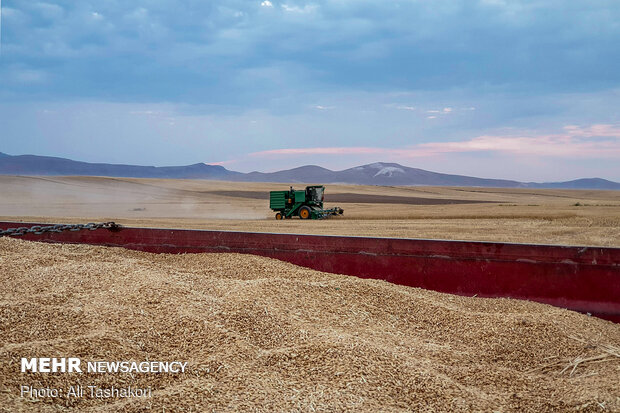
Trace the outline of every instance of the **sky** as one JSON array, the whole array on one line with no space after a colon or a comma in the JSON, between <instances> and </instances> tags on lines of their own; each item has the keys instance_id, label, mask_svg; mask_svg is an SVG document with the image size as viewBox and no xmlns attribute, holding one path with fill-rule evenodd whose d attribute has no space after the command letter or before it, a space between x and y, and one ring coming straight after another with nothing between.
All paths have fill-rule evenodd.
<instances>
[{"instance_id":1,"label":"sky","mask_svg":"<svg viewBox=\"0 0 620 413\"><path fill-rule=\"evenodd\" d=\"M241 0L204 1L194 0L62 0L58 1L6 0L1 2L0 103L0 152L64 157L82 161L164 166L205 162L244 172L281 170L311 163L336 170L379 161L455 174L526 181L554 181L596 176L620 182L620 3L616 0L319 0L315 1Z\"/></svg>"}]
</instances>

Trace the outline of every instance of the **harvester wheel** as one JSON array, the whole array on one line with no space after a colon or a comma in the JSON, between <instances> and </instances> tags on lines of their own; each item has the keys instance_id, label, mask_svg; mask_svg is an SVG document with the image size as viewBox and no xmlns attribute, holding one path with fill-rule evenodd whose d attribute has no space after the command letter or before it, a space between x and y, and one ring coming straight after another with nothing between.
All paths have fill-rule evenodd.
<instances>
[{"instance_id":1,"label":"harvester wheel","mask_svg":"<svg viewBox=\"0 0 620 413\"><path fill-rule=\"evenodd\" d=\"M276 220L282 220L283 218L283 214L279 212L275 215Z\"/></svg>"},{"instance_id":2,"label":"harvester wheel","mask_svg":"<svg viewBox=\"0 0 620 413\"><path fill-rule=\"evenodd\" d=\"M299 215L301 219L309 219L310 217L310 208L309 208L305 206L301 207L299 211Z\"/></svg>"}]
</instances>

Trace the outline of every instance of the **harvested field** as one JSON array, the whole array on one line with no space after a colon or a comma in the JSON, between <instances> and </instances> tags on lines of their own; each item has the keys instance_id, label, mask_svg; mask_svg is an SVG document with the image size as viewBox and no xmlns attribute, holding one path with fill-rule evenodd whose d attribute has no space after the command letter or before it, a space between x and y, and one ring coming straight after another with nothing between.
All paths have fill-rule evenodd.
<instances>
[{"instance_id":1,"label":"harvested field","mask_svg":"<svg viewBox=\"0 0 620 413\"><path fill-rule=\"evenodd\" d=\"M495 201L479 200L469 200L457 199L435 198L418 197L404 196L380 195L349 193L337 193L326 196L325 202L356 203L379 204L425 205L440 205L461 204L492 203ZM210 193L217 195L242 198L269 200L269 192L247 191L211 191Z\"/></svg>"},{"instance_id":2,"label":"harvested field","mask_svg":"<svg viewBox=\"0 0 620 413\"><path fill-rule=\"evenodd\" d=\"M267 258L234 254L157 255L121 249L78 245L55 245L0 238L0 273L3 277L0 301L1 327L0 408L9 411L177 411L396 411L620 411L620 325L537 303L505 299L466 298L389 284L385 282L317 272ZM19 374L19 358L42 356L78 356L85 360L177 360L190 363L186 374ZM84 386L152 386L153 396L148 399L23 399L18 394L20 384L63 388L79 382Z\"/></svg>"},{"instance_id":3,"label":"harvested field","mask_svg":"<svg viewBox=\"0 0 620 413\"><path fill-rule=\"evenodd\" d=\"M250 183L192 180L85 177L40 177L0 176L0 192L10 195L0 198L0 220L51 223L78 223L96 221L112 221L131 226L317 234L476 240L503 242L611 246L620 247L620 191L429 187L387 187L344 185L326 185L326 207L340 206L346 210L343 216L323 222L304 222L297 219L276 222L266 200L269 190L288 189L288 185L276 183Z\"/></svg>"}]
</instances>

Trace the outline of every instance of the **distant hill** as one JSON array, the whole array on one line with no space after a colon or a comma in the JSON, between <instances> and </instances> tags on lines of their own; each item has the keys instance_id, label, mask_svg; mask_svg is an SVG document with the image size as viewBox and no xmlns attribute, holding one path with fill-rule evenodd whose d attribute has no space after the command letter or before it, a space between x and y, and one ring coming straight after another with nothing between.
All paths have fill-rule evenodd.
<instances>
[{"instance_id":1,"label":"distant hill","mask_svg":"<svg viewBox=\"0 0 620 413\"><path fill-rule=\"evenodd\" d=\"M338 171L334 171L315 165L308 165L286 170L269 173L258 172L242 173L229 170L221 166L201 163L183 166L173 166L163 167L81 162L62 158L31 155L12 156L0 152L0 175L75 175L150 178L203 179L257 182L307 183L338 183L387 186L391 185L412 186L426 185L433 186L519 187L524 188L591 189L620 190L620 183L598 178L579 179L565 182L527 183L511 180L490 179L439 173L404 166L394 163L374 163Z\"/></svg>"},{"instance_id":2,"label":"distant hill","mask_svg":"<svg viewBox=\"0 0 620 413\"><path fill-rule=\"evenodd\" d=\"M441 174L420 169L407 167L394 163L374 163L339 171L334 171L314 165L270 173L255 172L235 177L234 180L251 181L282 182L318 182L341 183L371 185L424 185L447 186L475 186L498 187L517 187L524 184L516 181L478 178L456 175Z\"/></svg>"},{"instance_id":3,"label":"distant hill","mask_svg":"<svg viewBox=\"0 0 620 413\"><path fill-rule=\"evenodd\" d=\"M218 165L209 165L202 163L184 166L178 166L162 167L99 163L90 163L70 160L64 158L30 155L11 156L0 152L0 174L7 175L45 175L50 176L71 175L150 178L205 179L227 179L238 174Z\"/></svg>"},{"instance_id":4,"label":"distant hill","mask_svg":"<svg viewBox=\"0 0 620 413\"><path fill-rule=\"evenodd\" d=\"M579 179L565 182L537 183L529 183L528 186L535 188L546 188L569 189L591 189L620 190L620 183L615 182L599 178L587 178L583 179Z\"/></svg>"}]
</instances>

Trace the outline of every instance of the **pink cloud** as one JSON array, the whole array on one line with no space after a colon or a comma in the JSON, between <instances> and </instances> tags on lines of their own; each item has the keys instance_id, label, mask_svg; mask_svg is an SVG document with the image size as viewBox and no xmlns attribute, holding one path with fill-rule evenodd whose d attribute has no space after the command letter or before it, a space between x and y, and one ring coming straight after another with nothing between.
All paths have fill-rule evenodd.
<instances>
[{"instance_id":1,"label":"pink cloud","mask_svg":"<svg viewBox=\"0 0 620 413\"><path fill-rule=\"evenodd\" d=\"M373 154L378 152L376 151L385 151L385 149L369 147L318 147L316 148L294 148L270 150L252 153L248 156L257 157L269 156L288 155L300 155L323 154L333 155L338 154L343 154L347 155L352 154Z\"/></svg>"},{"instance_id":2,"label":"pink cloud","mask_svg":"<svg viewBox=\"0 0 620 413\"><path fill-rule=\"evenodd\" d=\"M226 161L214 162L204 163L207 165L217 165L221 166L233 164L239 161L235 160L228 160Z\"/></svg>"},{"instance_id":3,"label":"pink cloud","mask_svg":"<svg viewBox=\"0 0 620 413\"><path fill-rule=\"evenodd\" d=\"M620 140L620 126L613 125L607 124L596 124L588 127L584 128L574 125L568 125L563 128L566 132L568 134L572 136L595 137L612 137Z\"/></svg>"},{"instance_id":4,"label":"pink cloud","mask_svg":"<svg viewBox=\"0 0 620 413\"><path fill-rule=\"evenodd\" d=\"M586 127L568 125L563 128L564 133L552 134L512 135L482 135L465 141L424 143L408 147L395 149L371 147L328 147L306 148L291 148L271 150L251 153L250 157L273 157L289 155L381 155L399 158L427 157L448 153L493 152L517 155L575 158L620 158L620 127L612 125L599 124ZM592 140L593 136L607 138L602 140Z\"/></svg>"}]
</instances>

